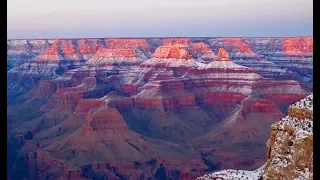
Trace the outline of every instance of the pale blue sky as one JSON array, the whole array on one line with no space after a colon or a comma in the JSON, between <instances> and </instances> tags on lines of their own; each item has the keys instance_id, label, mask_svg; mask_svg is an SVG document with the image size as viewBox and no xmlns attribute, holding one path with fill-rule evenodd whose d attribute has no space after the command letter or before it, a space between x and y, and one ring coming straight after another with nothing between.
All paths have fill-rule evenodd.
<instances>
[{"instance_id":1,"label":"pale blue sky","mask_svg":"<svg viewBox=\"0 0 320 180\"><path fill-rule=\"evenodd\" d=\"M174 37L187 36L286 36L313 35L313 0L307 0L196 0L84 0L7 0L8 6L8 38L69 38L102 37L148 37L152 36L161 37L176 36Z\"/></svg>"}]
</instances>

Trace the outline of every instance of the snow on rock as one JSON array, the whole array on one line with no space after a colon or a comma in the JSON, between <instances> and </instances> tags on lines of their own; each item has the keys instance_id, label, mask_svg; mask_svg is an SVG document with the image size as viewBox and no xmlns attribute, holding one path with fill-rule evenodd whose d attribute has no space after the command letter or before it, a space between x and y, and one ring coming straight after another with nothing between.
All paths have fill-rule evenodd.
<instances>
[{"instance_id":1,"label":"snow on rock","mask_svg":"<svg viewBox=\"0 0 320 180\"><path fill-rule=\"evenodd\" d=\"M249 69L249 68L244 66L238 65L233 62L229 61L214 61L210 63L206 66L206 68L210 68L225 69L234 69L232 70L241 69Z\"/></svg>"},{"instance_id":2,"label":"snow on rock","mask_svg":"<svg viewBox=\"0 0 320 180\"><path fill-rule=\"evenodd\" d=\"M229 169L220 171L205 175L196 179L197 180L256 180L263 179L267 180L272 179L282 179L305 180L309 180L313 179L313 114L313 93L305 98L295 103L289 107L289 114L280 121L272 125L272 130L270 138L267 143L268 151L266 164L254 171L238 170ZM300 114L290 112L290 111L298 111L295 109L300 109ZM301 114L305 115L301 116Z\"/></svg>"},{"instance_id":3,"label":"snow on rock","mask_svg":"<svg viewBox=\"0 0 320 180\"><path fill-rule=\"evenodd\" d=\"M273 126L273 128L277 128L279 130L283 130L286 128L290 128L294 129L294 135L296 140L302 139L307 137L308 136L313 135L313 93L300 101L297 102L289 107L289 115L284 118Z\"/></svg>"},{"instance_id":4,"label":"snow on rock","mask_svg":"<svg viewBox=\"0 0 320 180\"><path fill-rule=\"evenodd\" d=\"M151 60L146 61L141 64L142 67L162 67L160 68L167 67L196 67L198 66L197 62L193 59L192 58L188 50L188 46L179 46L176 45L172 46L161 46L157 48Z\"/></svg>"},{"instance_id":5,"label":"snow on rock","mask_svg":"<svg viewBox=\"0 0 320 180\"><path fill-rule=\"evenodd\" d=\"M232 169L224 170L210 174L205 175L196 179L197 180L258 180L262 177L264 165L256 170L252 171L240 170L234 170Z\"/></svg>"},{"instance_id":6,"label":"snow on rock","mask_svg":"<svg viewBox=\"0 0 320 180\"><path fill-rule=\"evenodd\" d=\"M264 169L265 170L264 179L304 179L306 180L313 179L313 93L305 98L294 104L289 107L289 115L285 117L280 121L272 126L272 130L270 138L267 144L268 152L266 165Z\"/></svg>"},{"instance_id":7,"label":"snow on rock","mask_svg":"<svg viewBox=\"0 0 320 180\"><path fill-rule=\"evenodd\" d=\"M217 61L230 61L230 58L227 51L224 49L223 48L219 48L219 51L217 57Z\"/></svg>"},{"instance_id":8,"label":"snow on rock","mask_svg":"<svg viewBox=\"0 0 320 180\"><path fill-rule=\"evenodd\" d=\"M213 50L215 51L221 48L225 49L229 52L232 59L246 57L252 57L259 58L259 56L252 51L251 47L240 38L216 38L214 39L210 39L209 42L210 45Z\"/></svg>"},{"instance_id":9,"label":"snow on rock","mask_svg":"<svg viewBox=\"0 0 320 180\"><path fill-rule=\"evenodd\" d=\"M243 41L249 45L254 53L264 56L265 59L272 62L282 69L294 72L305 81L312 84L313 75L313 37L299 37L277 38L273 38L242 38Z\"/></svg>"},{"instance_id":10,"label":"snow on rock","mask_svg":"<svg viewBox=\"0 0 320 180\"><path fill-rule=\"evenodd\" d=\"M201 43L192 43L191 45L192 51L193 49L192 55L195 54L200 61L203 62L208 62L212 61L216 59L216 55L214 53L211 49L210 46L204 43L200 42Z\"/></svg>"},{"instance_id":11,"label":"snow on rock","mask_svg":"<svg viewBox=\"0 0 320 180\"><path fill-rule=\"evenodd\" d=\"M313 94L312 94L308 96L304 99L301 99L303 100L297 102L292 105L291 104L291 108L307 109L308 110L313 111Z\"/></svg>"},{"instance_id":12,"label":"snow on rock","mask_svg":"<svg viewBox=\"0 0 320 180\"><path fill-rule=\"evenodd\" d=\"M124 49L114 49L104 48L100 48L93 57L86 62L86 65L90 65L99 66L104 65L123 64L137 65L142 62L148 58L138 49L128 49L130 48Z\"/></svg>"}]
</instances>

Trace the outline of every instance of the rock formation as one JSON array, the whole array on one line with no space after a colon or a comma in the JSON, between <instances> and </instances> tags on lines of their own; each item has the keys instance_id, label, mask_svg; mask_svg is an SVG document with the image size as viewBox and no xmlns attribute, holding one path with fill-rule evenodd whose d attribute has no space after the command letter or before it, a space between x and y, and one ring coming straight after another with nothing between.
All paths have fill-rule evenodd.
<instances>
[{"instance_id":1,"label":"rock formation","mask_svg":"<svg viewBox=\"0 0 320 180\"><path fill-rule=\"evenodd\" d=\"M116 49L100 48L93 57L86 62L86 65L91 66L96 66L119 65L138 65L148 58L141 52L142 51L131 49Z\"/></svg>"},{"instance_id":2,"label":"rock formation","mask_svg":"<svg viewBox=\"0 0 320 180\"><path fill-rule=\"evenodd\" d=\"M257 169L265 163L265 145L270 133L268 127L282 118L289 108L290 116L302 118L310 116L310 112L288 106L312 92L313 68L313 37L275 38L209 38L149 38L83 39L25 40L7 40L8 84L8 138L15 149L12 157L10 173L18 178L77 179L85 178L90 179L193 179L209 172L224 169ZM272 166L267 166L270 170L269 176L276 176ZM304 163L295 155L300 170ZM303 143L296 146L303 147Z\"/></svg>"},{"instance_id":3,"label":"rock formation","mask_svg":"<svg viewBox=\"0 0 320 180\"><path fill-rule=\"evenodd\" d=\"M272 129L270 137L267 143L267 148L268 150L266 163L261 167L254 171L236 170L228 169L230 170L224 170L210 174L197 178L198 180L223 179L230 179L234 180L241 179L251 179L256 180L263 179L267 180L272 179L284 179L288 180L299 179L313 180L313 94L312 94L295 103L289 107L288 115L276 123L271 126Z\"/></svg>"},{"instance_id":4,"label":"rock formation","mask_svg":"<svg viewBox=\"0 0 320 180\"><path fill-rule=\"evenodd\" d=\"M293 38L244 38L243 40L252 47L252 49L256 54L263 55L265 59L272 62L277 65L282 69L284 69L287 71L291 71L295 73L305 82L312 83L313 77L312 73L313 67L313 44L313 37L295 37Z\"/></svg>"},{"instance_id":5,"label":"rock formation","mask_svg":"<svg viewBox=\"0 0 320 180\"><path fill-rule=\"evenodd\" d=\"M266 164L264 168L264 179L309 179L313 179L313 93L300 101L290 106L289 110L289 114L280 121L272 126L272 131L267 144L268 151Z\"/></svg>"}]
</instances>

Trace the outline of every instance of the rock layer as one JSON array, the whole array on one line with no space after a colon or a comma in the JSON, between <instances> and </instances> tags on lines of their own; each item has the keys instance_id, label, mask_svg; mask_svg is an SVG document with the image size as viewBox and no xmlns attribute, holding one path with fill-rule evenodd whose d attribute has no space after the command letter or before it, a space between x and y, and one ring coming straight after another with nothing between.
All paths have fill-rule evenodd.
<instances>
[{"instance_id":1,"label":"rock layer","mask_svg":"<svg viewBox=\"0 0 320 180\"><path fill-rule=\"evenodd\" d=\"M8 67L8 135L16 145L17 159L11 172L21 174L21 178L45 177L49 179L63 178L68 179L88 178L129 179L193 179L206 173L224 168L234 168L253 169L262 166L265 161L265 142L269 136L269 131L265 128L278 120L292 103L304 97L312 91L312 63L313 42L312 37L297 37L295 38L149 38L30 40L8 40L8 62L16 62ZM301 118L311 117L310 112L292 106L289 110L289 115Z\"/></svg>"},{"instance_id":2,"label":"rock layer","mask_svg":"<svg viewBox=\"0 0 320 180\"><path fill-rule=\"evenodd\" d=\"M272 131L267 144L268 152L266 165L264 169L264 179L313 179L313 93L300 101L290 106L288 115L280 121L272 126Z\"/></svg>"}]
</instances>

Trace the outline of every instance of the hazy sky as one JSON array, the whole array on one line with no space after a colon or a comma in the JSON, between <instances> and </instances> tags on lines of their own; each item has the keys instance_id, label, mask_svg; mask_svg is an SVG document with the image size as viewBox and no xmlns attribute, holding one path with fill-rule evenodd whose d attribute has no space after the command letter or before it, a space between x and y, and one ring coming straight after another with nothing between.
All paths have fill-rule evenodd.
<instances>
[{"instance_id":1,"label":"hazy sky","mask_svg":"<svg viewBox=\"0 0 320 180\"><path fill-rule=\"evenodd\" d=\"M201 0L94 0L7 0L8 6L8 25L7 30L9 39L16 38L58 38L113 37L146 37L155 36L160 37L173 36L177 37L186 36L286 36L309 35L313 35L313 0L307 0Z\"/></svg>"}]
</instances>

